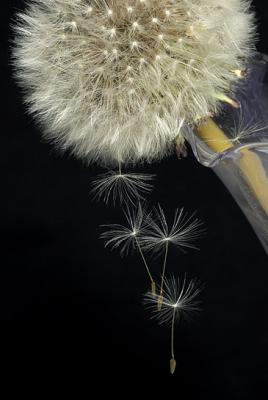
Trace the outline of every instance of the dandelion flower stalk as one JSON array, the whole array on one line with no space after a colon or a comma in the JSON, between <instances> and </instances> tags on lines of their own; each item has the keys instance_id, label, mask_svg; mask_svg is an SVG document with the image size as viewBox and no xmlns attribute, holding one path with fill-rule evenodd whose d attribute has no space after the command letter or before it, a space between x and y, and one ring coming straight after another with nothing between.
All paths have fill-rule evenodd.
<instances>
[{"instance_id":1,"label":"dandelion flower stalk","mask_svg":"<svg viewBox=\"0 0 268 400\"><path fill-rule=\"evenodd\" d=\"M171 374L174 374L176 367L175 351L174 347L175 325L176 321L178 321L182 318L189 318L192 313L195 313L200 310L198 300L197 302L196 297L200 292L202 288L199 282L195 280L190 280L188 283L185 275L182 281L178 278L177 280L173 276L164 279L162 308L159 311L158 306L158 299L149 292L145 296L145 303L152 313L153 317L157 319L160 324L166 324L170 326L171 332L171 349L170 370Z\"/></svg>"},{"instance_id":2,"label":"dandelion flower stalk","mask_svg":"<svg viewBox=\"0 0 268 400\"><path fill-rule=\"evenodd\" d=\"M261 162L257 154L255 154L246 148L245 148L240 150L243 155L239 162L241 170L245 180L248 182L249 186L261 205L266 214L268 214L268 178ZM234 148L235 144L233 140L227 136L221 128L211 119L207 119L196 129L197 135L214 151L218 153Z\"/></svg>"}]
</instances>

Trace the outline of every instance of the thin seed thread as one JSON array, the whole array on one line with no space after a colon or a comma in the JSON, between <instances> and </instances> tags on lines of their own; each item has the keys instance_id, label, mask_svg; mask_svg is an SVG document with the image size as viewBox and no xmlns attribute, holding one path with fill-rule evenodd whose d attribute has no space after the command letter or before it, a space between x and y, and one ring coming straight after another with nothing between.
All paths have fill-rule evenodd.
<instances>
[{"instance_id":1,"label":"thin seed thread","mask_svg":"<svg viewBox=\"0 0 268 400\"><path fill-rule=\"evenodd\" d=\"M139 242L137 238L135 238L138 249L144 263L147 273L152 284L154 284L154 281L149 269L148 265L146 261L141 248Z\"/></svg>"},{"instance_id":2,"label":"thin seed thread","mask_svg":"<svg viewBox=\"0 0 268 400\"><path fill-rule=\"evenodd\" d=\"M167 260L168 248L169 243L170 242L166 241L165 252L164 261L163 265L162 274L160 290L160 296L162 296L163 292L164 279L166 267Z\"/></svg>"},{"instance_id":3,"label":"thin seed thread","mask_svg":"<svg viewBox=\"0 0 268 400\"><path fill-rule=\"evenodd\" d=\"M176 308L174 307L172 320L171 331L171 355L173 359L175 359L174 352L174 334L175 320Z\"/></svg>"}]
</instances>

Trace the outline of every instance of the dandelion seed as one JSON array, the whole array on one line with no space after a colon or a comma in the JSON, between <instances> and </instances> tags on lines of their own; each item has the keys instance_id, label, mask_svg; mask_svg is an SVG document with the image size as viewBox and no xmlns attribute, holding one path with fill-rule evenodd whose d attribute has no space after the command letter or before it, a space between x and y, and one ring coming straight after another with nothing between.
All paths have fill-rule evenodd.
<instances>
[{"instance_id":1,"label":"dandelion seed","mask_svg":"<svg viewBox=\"0 0 268 400\"><path fill-rule=\"evenodd\" d=\"M205 229L200 229L203 224L198 218L194 218L194 214L189 215L184 210L184 208L176 209L172 225L173 226L169 227L163 210L159 204L148 217L148 223L150 226L150 230L149 234L144 236L143 241L143 248L149 251L162 252L165 248L167 243L171 243L182 250L184 248L198 249L192 242L200 237L204 230Z\"/></svg>"},{"instance_id":2,"label":"dandelion seed","mask_svg":"<svg viewBox=\"0 0 268 400\"><path fill-rule=\"evenodd\" d=\"M139 43L137 41L133 41L130 45L130 46L132 50L140 48L139 47Z\"/></svg>"},{"instance_id":3,"label":"dandelion seed","mask_svg":"<svg viewBox=\"0 0 268 400\"><path fill-rule=\"evenodd\" d=\"M184 212L184 209L176 210L171 228L169 227L163 210L160 205L147 217L147 224L150 228L142 238L142 246L144 250L160 253L164 252L164 257L160 289L158 300L158 308L161 310L163 299L163 290L169 245L171 244L183 250L185 248L191 248L196 249L196 246L192 242L200 237L204 230L201 227L203 223L192 215L188 216L188 214Z\"/></svg>"},{"instance_id":4,"label":"dandelion seed","mask_svg":"<svg viewBox=\"0 0 268 400\"><path fill-rule=\"evenodd\" d=\"M170 17L171 13L169 10L165 10L165 15L168 17Z\"/></svg>"},{"instance_id":5,"label":"dandelion seed","mask_svg":"<svg viewBox=\"0 0 268 400\"><path fill-rule=\"evenodd\" d=\"M240 144L241 142L245 141L255 135L259 135L263 132L267 130L268 124L265 124L264 121L260 121L254 116L249 118L249 113L245 112L242 108L238 111L237 117L234 117L233 126L230 127L229 130L231 137L231 141L236 144Z\"/></svg>"},{"instance_id":6,"label":"dandelion seed","mask_svg":"<svg viewBox=\"0 0 268 400\"><path fill-rule=\"evenodd\" d=\"M121 248L120 253L122 257L128 255L131 250L137 250L141 257L143 262L151 284L151 289L153 294L155 295L155 282L150 271L149 267L144 255L142 248L140 244L140 240L146 227L146 221L147 219L146 214L139 203L138 208L131 211L128 207L124 213L127 222L126 226L118 224L103 225L103 227L108 227L109 230L101 234L101 238L106 240L105 247L109 247L113 250L116 249Z\"/></svg>"},{"instance_id":7,"label":"dandelion seed","mask_svg":"<svg viewBox=\"0 0 268 400\"><path fill-rule=\"evenodd\" d=\"M152 182L155 178L155 176L150 174L132 173L123 173L120 167L118 171L110 171L107 173L98 176L92 183L92 191L94 198L98 201L103 200L107 205L111 199L114 205L117 199L121 203L130 203L135 204L138 200L142 200L153 188Z\"/></svg>"},{"instance_id":8,"label":"dandelion seed","mask_svg":"<svg viewBox=\"0 0 268 400\"><path fill-rule=\"evenodd\" d=\"M111 28L113 29L110 29L109 33L109 37L112 38L114 38L116 35L116 28Z\"/></svg>"},{"instance_id":9,"label":"dandelion seed","mask_svg":"<svg viewBox=\"0 0 268 400\"><path fill-rule=\"evenodd\" d=\"M133 28L135 29L139 27L139 25L137 21L134 21L132 25Z\"/></svg>"},{"instance_id":10,"label":"dandelion seed","mask_svg":"<svg viewBox=\"0 0 268 400\"><path fill-rule=\"evenodd\" d=\"M113 47L112 52L115 57L117 57L118 53L118 51L115 47L114 49Z\"/></svg>"},{"instance_id":11,"label":"dandelion seed","mask_svg":"<svg viewBox=\"0 0 268 400\"><path fill-rule=\"evenodd\" d=\"M232 70L232 71L239 79L243 79L245 78L247 74L247 70L235 69L237 70Z\"/></svg>"},{"instance_id":12,"label":"dandelion seed","mask_svg":"<svg viewBox=\"0 0 268 400\"><path fill-rule=\"evenodd\" d=\"M187 282L186 274L182 280L177 279L173 276L164 279L162 308L159 312L158 305L158 299L150 292L146 293L144 302L147 307L152 313L152 317L158 320L159 324L165 324L171 327L171 350L170 371L172 375L175 371L176 363L174 348L174 335L175 323L180 321L181 318L188 319L193 313L200 312L199 303L196 299L197 295L201 292L202 288L200 282L194 279Z\"/></svg>"},{"instance_id":13,"label":"dandelion seed","mask_svg":"<svg viewBox=\"0 0 268 400\"><path fill-rule=\"evenodd\" d=\"M89 6L88 6L86 10L86 14L91 14L93 10L93 7Z\"/></svg>"},{"instance_id":14,"label":"dandelion seed","mask_svg":"<svg viewBox=\"0 0 268 400\"><path fill-rule=\"evenodd\" d=\"M238 101L233 99L226 95L222 93L220 93L216 95L216 98L221 101L230 105L234 108L237 109L239 109L241 105L240 104Z\"/></svg>"}]
</instances>

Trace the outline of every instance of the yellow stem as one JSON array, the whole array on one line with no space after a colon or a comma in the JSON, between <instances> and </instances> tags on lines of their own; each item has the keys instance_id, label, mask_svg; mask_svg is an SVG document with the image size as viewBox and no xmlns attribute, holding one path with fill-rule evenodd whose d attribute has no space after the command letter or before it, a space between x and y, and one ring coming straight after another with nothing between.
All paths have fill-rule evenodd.
<instances>
[{"instance_id":1,"label":"yellow stem","mask_svg":"<svg viewBox=\"0 0 268 400\"><path fill-rule=\"evenodd\" d=\"M163 303L163 295L161 294L159 294L158 299L157 306L157 310L160 311L161 311Z\"/></svg>"},{"instance_id":2,"label":"yellow stem","mask_svg":"<svg viewBox=\"0 0 268 400\"><path fill-rule=\"evenodd\" d=\"M231 142L225 134L215 122L210 118L207 118L202 124L198 126L196 130L199 137L214 151L218 153L220 153L224 151L233 147L234 147L233 143Z\"/></svg>"},{"instance_id":3,"label":"yellow stem","mask_svg":"<svg viewBox=\"0 0 268 400\"><path fill-rule=\"evenodd\" d=\"M227 94L220 93L216 95L216 97L217 99L230 105L235 108L240 108L240 103L226 95Z\"/></svg>"},{"instance_id":4,"label":"yellow stem","mask_svg":"<svg viewBox=\"0 0 268 400\"><path fill-rule=\"evenodd\" d=\"M247 181L249 186L261 205L264 211L268 214L268 179L265 171L259 157L250 150L246 148L241 149L242 156L240 160L240 167L244 177ZM215 152L220 153L235 146L232 142L212 119L209 118L197 127L196 131L198 136Z\"/></svg>"}]
</instances>

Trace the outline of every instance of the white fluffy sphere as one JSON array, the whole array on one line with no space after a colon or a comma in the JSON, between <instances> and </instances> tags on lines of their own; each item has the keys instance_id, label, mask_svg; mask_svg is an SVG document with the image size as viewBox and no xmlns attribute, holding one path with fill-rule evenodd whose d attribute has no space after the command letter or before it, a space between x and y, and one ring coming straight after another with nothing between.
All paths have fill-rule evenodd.
<instances>
[{"instance_id":1,"label":"white fluffy sphere","mask_svg":"<svg viewBox=\"0 0 268 400\"><path fill-rule=\"evenodd\" d=\"M63 149L71 149L74 154L89 161L97 161L103 164L111 164L120 162L133 163L143 160L151 161L167 154L173 147L175 138L183 139L183 128L185 124L192 124L219 110L219 94L230 93L237 79L234 71L243 68L253 49L254 33L254 17L250 9L250 1L245 0L65 0L31 0L25 12L18 14L18 21L15 27L16 34L13 53L17 77L25 92L25 98L30 110L42 124L46 137L53 140Z\"/></svg>"}]
</instances>

